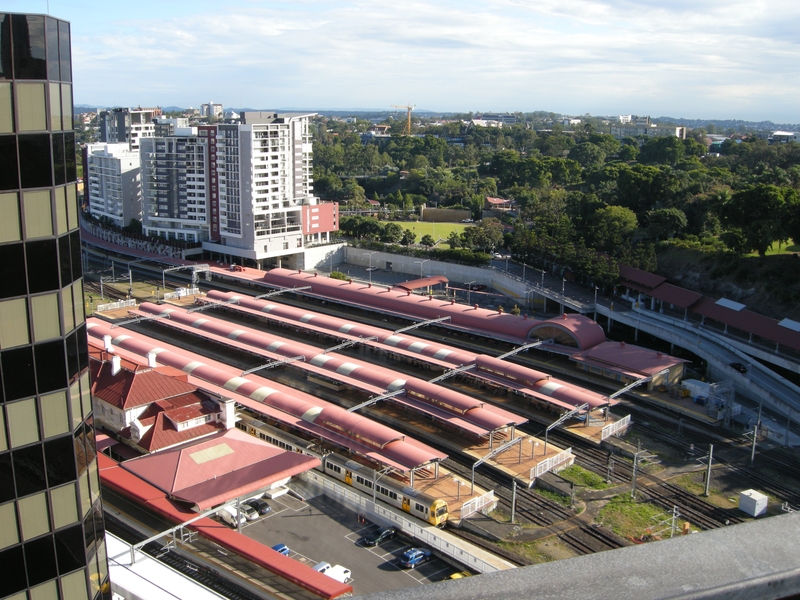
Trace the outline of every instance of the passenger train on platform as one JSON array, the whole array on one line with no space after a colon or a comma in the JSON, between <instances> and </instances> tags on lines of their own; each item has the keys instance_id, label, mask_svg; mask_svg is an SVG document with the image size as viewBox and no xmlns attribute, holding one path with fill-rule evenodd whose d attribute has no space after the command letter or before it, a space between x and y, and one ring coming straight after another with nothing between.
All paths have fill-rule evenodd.
<instances>
[{"instance_id":1,"label":"passenger train on platform","mask_svg":"<svg viewBox=\"0 0 800 600\"><path fill-rule=\"evenodd\" d=\"M237 428L283 449L314 456L320 459L321 464L316 468L329 476L433 525L443 527L448 518L448 506L445 500L432 497L407 485L403 482L387 476L374 482L376 472L369 467L335 453L327 452L314 442L277 429L245 414L240 412L241 419L235 424Z\"/></svg>"}]
</instances>

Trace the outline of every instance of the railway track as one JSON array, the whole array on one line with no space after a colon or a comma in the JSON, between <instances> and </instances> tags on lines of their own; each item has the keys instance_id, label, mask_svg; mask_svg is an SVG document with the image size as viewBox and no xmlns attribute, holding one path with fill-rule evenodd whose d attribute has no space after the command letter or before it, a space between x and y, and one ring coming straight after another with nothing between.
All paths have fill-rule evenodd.
<instances>
[{"instance_id":1,"label":"railway track","mask_svg":"<svg viewBox=\"0 0 800 600\"><path fill-rule=\"evenodd\" d=\"M599 526L583 525L582 526L562 533L557 537L573 549L580 554L590 554L623 547L629 544L614 534Z\"/></svg>"},{"instance_id":2,"label":"railway track","mask_svg":"<svg viewBox=\"0 0 800 600\"><path fill-rule=\"evenodd\" d=\"M729 511L715 506L677 486L667 483L662 483L648 486L642 493L654 504L667 511L671 511L677 505L681 517L693 524L705 530L715 529L723 526L741 523L743 520Z\"/></svg>"}]
</instances>

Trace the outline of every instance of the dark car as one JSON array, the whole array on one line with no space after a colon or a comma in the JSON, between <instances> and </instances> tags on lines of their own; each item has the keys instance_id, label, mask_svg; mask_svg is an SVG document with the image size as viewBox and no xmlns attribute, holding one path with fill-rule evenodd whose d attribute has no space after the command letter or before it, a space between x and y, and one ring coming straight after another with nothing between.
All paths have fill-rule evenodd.
<instances>
[{"instance_id":1,"label":"dark car","mask_svg":"<svg viewBox=\"0 0 800 600\"><path fill-rule=\"evenodd\" d=\"M737 371L743 374L747 372L747 369L745 365L741 363L737 362L734 362L729 365Z\"/></svg>"},{"instance_id":2,"label":"dark car","mask_svg":"<svg viewBox=\"0 0 800 600\"><path fill-rule=\"evenodd\" d=\"M243 503L253 508L259 515L264 515L270 512L271 508L267 502L261 499L252 499Z\"/></svg>"},{"instance_id":3,"label":"dark car","mask_svg":"<svg viewBox=\"0 0 800 600\"><path fill-rule=\"evenodd\" d=\"M482 291L487 289L487 286L483 284L470 284L469 289L475 291Z\"/></svg>"},{"instance_id":4,"label":"dark car","mask_svg":"<svg viewBox=\"0 0 800 600\"><path fill-rule=\"evenodd\" d=\"M400 559L400 563L403 567L412 569L421 564L427 561L431 558L432 554L430 550L422 548L411 548L405 552Z\"/></svg>"},{"instance_id":5,"label":"dark car","mask_svg":"<svg viewBox=\"0 0 800 600\"><path fill-rule=\"evenodd\" d=\"M379 545L383 542L392 539L396 536L397 532L394 527L386 527L380 529L373 534L363 537L360 541L363 546L375 546Z\"/></svg>"}]
</instances>

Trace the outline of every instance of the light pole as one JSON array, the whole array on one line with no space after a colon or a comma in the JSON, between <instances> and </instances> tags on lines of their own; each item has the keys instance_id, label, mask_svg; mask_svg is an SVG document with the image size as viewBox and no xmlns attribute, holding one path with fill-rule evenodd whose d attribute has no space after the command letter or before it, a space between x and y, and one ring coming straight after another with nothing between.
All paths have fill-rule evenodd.
<instances>
[{"instance_id":1,"label":"light pole","mask_svg":"<svg viewBox=\"0 0 800 600\"><path fill-rule=\"evenodd\" d=\"M456 483L457 487L457 502L461 501L460 500L460 492L461 482L455 477L453 477L453 481Z\"/></svg>"},{"instance_id":2,"label":"light pole","mask_svg":"<svg viewBox=\"0 0 800 600\"><path fill-rule=\"evenodd\" d=\"M476 279L467 283L467 291L468 293L467 304L470 305L471 289L471 284L476 283Z\"/></svg>"},{"instance_id":3,"label":"light pole","mask_svg":"<svg viewBox=\"0 0 800 600\"><path fill-rule=\"evenodd\" d=\"M541 287L544 288L545 272L546 274L545 270L541 270L542 278L541 283Z\"/></svg>"},{"instance_id":4,"label":"light pole","mask_svg":"<svg viewBox=\"0 0 800 600\"><path fill-rule=\"evenodd\" d=\"M369 282L371 285L371 280L372 266L371 259L372 255L373 255L379 251L374 251L369 253L368 252L369 262L369 266L368 270L369 276Z\"/></svg>"},{"instance_id":5,"label":"light pole","mask_svg":"<svg viewBox=\"0 0 800 600\"><path fill-rule=\"evenodd\" d=\"M594 319L596 322L597 318L597 302L598 286L595 286L594 289Z\"/></svg>"},{"instance_id":6,"label":"light pole","mask_svg":"<svg viewBox=\"0 0 800 600\"><path fill-rule=\"evenodd\" d=\"M562 285L561 302L562 310L561 308L562 315L565 311L565 285L566 279L562 277Z\"/></svg>"},{"instance_id":7,"label":"light pole","mask_svg":"<svg viewBox=\"0 0 800 600\"><path fill-rule=\"evenodd\" d=\"M415 261L415 264L420 264L420 279L424 278L423 277L423 267L424 263L428 262L431 259L425 259L421 261Z\"/></svg>"}]
</instances>

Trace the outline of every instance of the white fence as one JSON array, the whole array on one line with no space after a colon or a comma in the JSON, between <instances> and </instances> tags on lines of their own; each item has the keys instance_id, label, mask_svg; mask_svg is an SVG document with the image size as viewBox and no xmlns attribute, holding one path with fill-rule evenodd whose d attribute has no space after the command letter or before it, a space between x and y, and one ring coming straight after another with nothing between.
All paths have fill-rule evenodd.
<instances>
[{"instance_id":1,"label":"white fence","mask_svg":"<svg viewBox=\"0 0 800 600\"><path fill-rule=\"evenodd\" d=\"M323 494L343 504L352 510L386 526L393 526L442 554L447 556L479 573L487 573L499 570L496 566L471 554L466 550L448 541L448 534L433 526L411 518L407 518L390 507L371 500L352 488L348 488L314 471L307 471L299 476L307 483L321 490Z\"/></svg>"},{"instance_id":2,"label":"white fence","mask_svg":"<svg viewBox=\"0 0 800 600\"><path fill-rule=\"evenodd\" d=\"M563 465L568 466L574 462L574 457L572 453L572 448L568 448L562 452L552 457L546 459L537 464L531 471L530 477L532 486L534 480L549 471L554 471ZM564 464L569 462L569 465Z\"/></svg>"},{"instance_id":3,"label":"white fence","mask_svg":"<svg viewBox=\"0 0 800 600\"><path fill-rule=\"evenodd\" d=\"M618 435L624 431L630 424L631 416L627 414L627 416L613 423L611 423L603 427L601 433L601 441L604 440L613 435Z\"/></svg>"},{"instance_id":4,"label":"white fence","mask_svg":"<svg viewBox=\"0 0 800 600\"><path fill-rule=\"evenodd\" d=\"M196 287L192 288L179 288L174 292L165 293L162 298L165 300L182 298L191 295L196 295L200 293L199 288Z\"/></svg>"},{"instance_id":5,"label":"white fence","mask_svg":"<svg viewBox=\"0 0 800 600\"><path fill-rule=\"evenodd\" d=\"M497 502L494 496L494 491L490 490L486 494L470 500L466 502L462 505L460 518L462 520L467 518L476 512L480 512L489 507L489 511L496 506Z\"/></svg>"},{"instance_id":6,"label":"white fence","mask_svg":"<svg viewBox=\"0 0 800 600\"><path fill-rule=\"evenodd\" d=\"M131 307L136 305L136 299L130 299L106 304L98 305L94 308L95 312L100 312L119 309L122 308Z\"/></svg>"}]
</instances>

